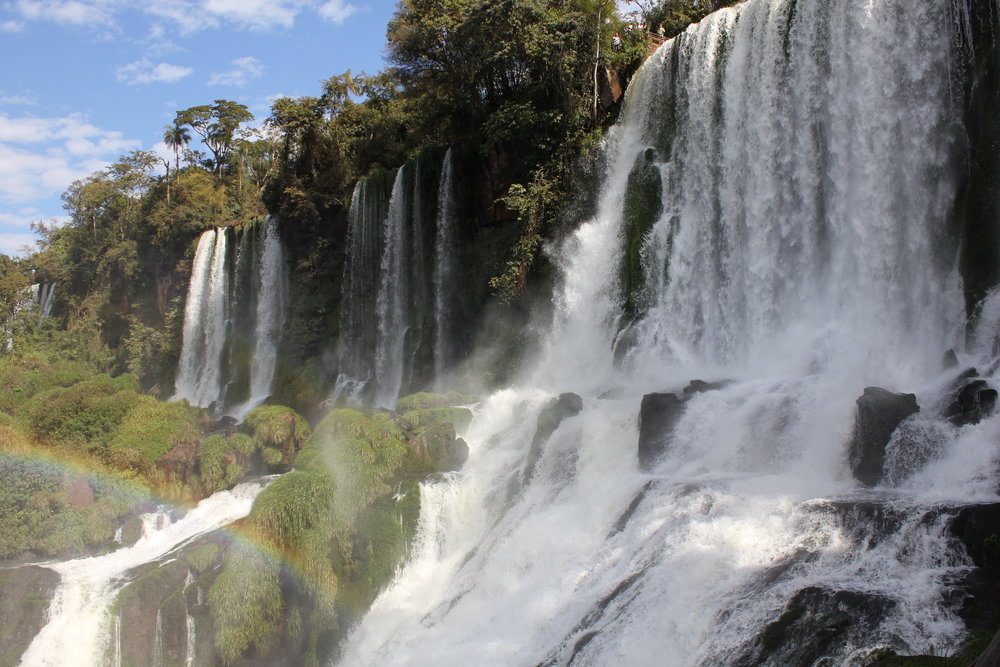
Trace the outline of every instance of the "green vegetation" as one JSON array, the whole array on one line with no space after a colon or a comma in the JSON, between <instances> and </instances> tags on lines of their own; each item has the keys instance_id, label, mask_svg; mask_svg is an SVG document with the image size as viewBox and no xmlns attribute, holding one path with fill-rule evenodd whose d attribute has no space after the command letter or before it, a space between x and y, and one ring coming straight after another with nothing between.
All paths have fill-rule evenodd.
<instances>
[{"instance_id":1,"label":"green vegetation","mask_svg":"<svg viewBox=\"0 0 1000 667\"><path fill-rule=\"evenodd\" d=\"M265 656L276 637L297 637L306 660L331 647L339 631L364 612L405 559L419 515L419 486L413 477L456 467L456 456L427 456L432 441L440 452L456 448L455 421L467 421L470 415L465 408L441 407L411 411L408 415L340 409L331 411L311 435L295 459L295 469L274 482L258 496L251 513L240 528L260 549L230 554L210 592L217 652L229 663L253 650ZM272 431L257 425L255 438L288 438L290 430ZM447 400L427 394L409 400L414 404L441 403ZM240 585L243 568L253 571L253 580L245 593ZM283 413L267 410L254 419L266 422ZM271 622L271 626L261 631L260 623ZM279 581L295 582L283 588Z\"/></svg>"}]
</instances>

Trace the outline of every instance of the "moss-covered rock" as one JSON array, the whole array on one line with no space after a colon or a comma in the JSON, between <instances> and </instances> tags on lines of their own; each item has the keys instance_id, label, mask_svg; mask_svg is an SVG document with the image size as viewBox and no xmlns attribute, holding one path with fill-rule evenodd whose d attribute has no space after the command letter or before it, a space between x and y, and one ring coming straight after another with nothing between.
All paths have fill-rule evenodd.
<instances>
[{"instance_id":1,"label":"moss-covered rock","mask_svg":"<svg viewBox=\"0 0 1000 667\"><path fill-rule=\"evenodd\" d=\"M56 387L36 395L25 409L26 417L35 437L41 440L75 447L99 454L104 452L126 414L140 401L136 379L128 374L115 378L103 376L77 383L69 387Z\"/></svg>"},{"instance_id":2,"label":"moss-covered rock","mask_svg":"<svg viewBox=\"0 0 1000 667\"><path fill-rule=\"evenodd\" d=\"M278 405L265 405L255 409L246 416L243 423L243 430L253 437L261 451L274 450L279 452L279 458L270 465L290 464L311 433L308 422L300 415L290 408Z\"/></svg>"},{"instance_id":3,"label":"moss-covered rock","mask_svg":"<svg viewBox=\"0 0 1000 667\"><path fill-rule=\"evenodd\" d=\"M444 394L437 394L425 392L421 392L398 398L396 411L402 414L417 410L467 405L478 401L476 397L455 392L451 392Z\"/></svg>"},{"instance_id":4,"label":"moss-covered rock","mask_svg":"<svg viewBox=\"0 0 1000 667\"><path fill-rule=\"evenodd\" d=\"M320 664L333 652L342 630L359 618L404 562L416 529L420 503L419 477L460 466L467 454L465 443L455 437L456 424L464 428L472 417L468 410L442 405L442 398L423 395L402 405L416 406L406 414L336 409L323 419L298 453L293 469L262 491L241 527L262 550L229 553L209 595L216 651L224 661L245 664ZM282 636L280 652L275 650L276 636ZM267 442L289 437L286 432ZM465 399L454 394L447 402ZM259 427L254 438L263 438Z\"/></svg>"},{"instance_id":5,"label":"moss-covered rock","mask_svg":"<svg viewBox=\"0 0 1000 667\"><path fill-rule=\"evenodd\" d=\"M48 609L60 577L51 570L36 566L25 566L0 572L0 667L12 667L19 664L21 656L36 635L46 623Z\"/></svg>"}]
</instances>

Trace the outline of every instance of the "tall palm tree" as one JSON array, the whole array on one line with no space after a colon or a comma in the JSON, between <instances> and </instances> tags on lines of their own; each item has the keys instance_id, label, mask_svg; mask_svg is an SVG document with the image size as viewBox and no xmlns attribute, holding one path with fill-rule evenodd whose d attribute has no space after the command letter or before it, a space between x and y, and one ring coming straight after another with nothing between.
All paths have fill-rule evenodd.
<instances>
[{"instance_id":1,"label":"tall palm tree","mask_svg":"<svg viewBox=\"0 0 1000 667\"><path fill-rule=\"evenodd\" d=\"M164 130L163 139L166 145L172 149L175 154L175 172L179 170L179 154L181 149L189 144L191 140L191 136L188 130L185 126L177 124L165 126Z\"/></svg>"}]
</instances>

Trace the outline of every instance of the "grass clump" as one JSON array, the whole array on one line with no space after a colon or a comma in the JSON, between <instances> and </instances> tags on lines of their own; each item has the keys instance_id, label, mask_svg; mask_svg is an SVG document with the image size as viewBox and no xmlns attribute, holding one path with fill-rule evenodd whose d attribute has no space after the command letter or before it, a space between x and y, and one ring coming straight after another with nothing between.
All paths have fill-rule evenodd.
<instances>
[{"instance_id":1,"label":"grass clump","mask_svg":"<svg viewBox=\"0 0 1000 667\"><path fill-rule=\"evenodd\" d=\"M116 465L149 475L158 461L178 445L196 446L200 439L201 431L198 419L200 410L182 402L165 403L143 396L125 416L109 445L109 455Z\"/></svg>"},{"instance_id":2,"label":"grass clump","mask_svg":"<svg viewBox=\"0 0 1000 667\"><path fill-rule=\"evenodd\" d=\"M426 392L420 392L400 398L397 402L396 411L402 414L417 410L467 405L478 401L476 397L452 391L445 394L437 394Z\"/></svg>"}]
</instances>

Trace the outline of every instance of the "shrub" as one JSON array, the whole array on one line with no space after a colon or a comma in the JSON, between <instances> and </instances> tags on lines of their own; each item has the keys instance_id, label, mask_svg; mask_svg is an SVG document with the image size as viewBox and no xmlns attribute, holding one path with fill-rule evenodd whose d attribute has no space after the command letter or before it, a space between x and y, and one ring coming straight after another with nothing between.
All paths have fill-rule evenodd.
<instances>
[{"instance_id":1,"label":"shrub","mask_svg":"<svg viewBox=\"0 0 1000 667\"><path fill-rule=\"evenodd\" d=\"M198 419L199 410L182 402L164 403L144 396L125 416L109 446L111 456L118 465L148 474L159 459L180 443L197 443L200 437L200 429Z\"/></svg>"}]
</instances>

